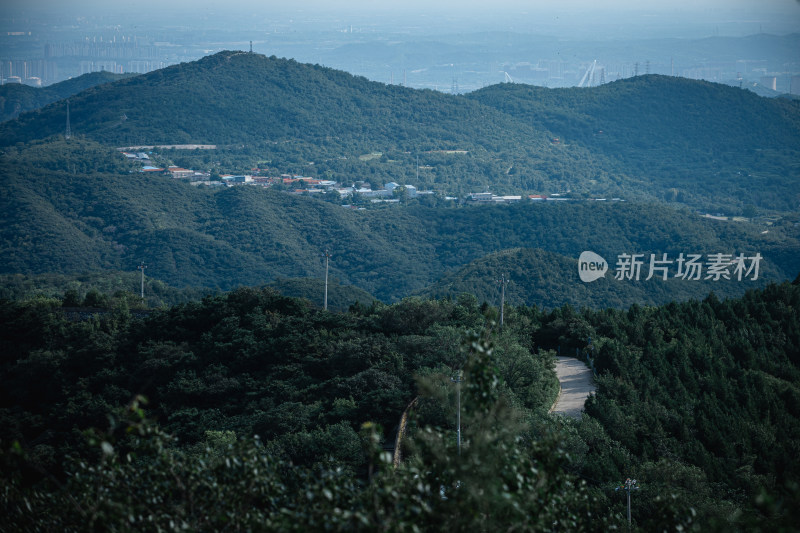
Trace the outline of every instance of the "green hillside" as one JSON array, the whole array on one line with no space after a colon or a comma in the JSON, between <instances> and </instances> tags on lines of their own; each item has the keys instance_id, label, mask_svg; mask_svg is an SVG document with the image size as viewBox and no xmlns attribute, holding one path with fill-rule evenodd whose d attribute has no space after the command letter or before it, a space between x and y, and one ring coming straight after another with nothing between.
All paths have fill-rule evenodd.
<instances>
[{"instance_id":1,"label":"green hillside","mask_svg":"<svg viewBox=\"0 0 800 533\"><path fill-rule=\"evenodd\" d=\"M750 205L760 209L797 210L800 167L797 150L800 133L800 103L791 100L761 98L749 91L712 83L650 74L588 89L552 89L512 84L495 85L472 93L468 97L526 121L535 127L552 132L564 144L577 145L608 158L607 172L626 174L656 197L713 209L731 209L724 204L732 200L741 210Z\"/></svg>"},{"instance_id":2,"label":"green hillside","mask_svg":"<svg viewBox=\"0 0 800 533\"><path fill-rule=\"evenodd\" d=\"M757 214L796 210L800 204L796 191L800 175L796 140L800 131L800 103L784 99L767 99L729 86L662 76L641 76L589 89L546 89L514 84L492 86L469 95L456 96L377 83L328 68L242 52L222 52L202 59L88 89L70 99L72 132L111 146L196 143L217 144L215 152L175 154L183 165L204 170L245 171L266 160L277 173L300 173L348 182L358 181L411 183L447 194L463 194L488 188L498 193L525 192L553 193L571 190L573 195L674 202L713 212ZM0 125L0 146L49 137L65 131L66 103L59 101ZM358 155L380 153L375 160L361 161ZM454 156L445 150L465 150Z\"/></svg>"},{"instance_id":3,"label":"green hillside","mask_svg":"<svg viewBox=\"0 0 800 533\"><path fill-rule=\"evenodd\" d=\"M743 290L762 286L766 283L764 279L753 281L714 281L710 280L690 281L674 278L675 270L674 266L669 280L663 280L657 276L647 281L647 266L643 269L640 281L614 279L614 257L604 278L588 283L582 282L578 275L578 257L569 257L540 249L518 248L489 254L447 274L419 294L433 298L455 297L463 293L473 294L480 300L499 307L501 296L501 286L499 281L503 275L508 282L505 293L505 302L510 305L532 305L552 309L567 304L577 308L628 307L634 302L640 305L654 305L697 298L712 291L720 297L739 295Z\"/></svg>"},{"instance_id":4,"label":"green hillside","mask_svg":"<svg viewBox=\"0 0 800 533\"><path fill-rule=\"evenodd\" d=\"M95 298L92 308L97 304L111 308L125 301L127 305L142 309L176 305L201 298L217 291L211 287L196 288L192 287L175 288L146 274L144 286L145 298L143 302L140 298L141 284L141 271L129 271L104 270L106 271L89 271L78 274L6 274L0 275L0 299L15 300L48 299L61 299L67 307L82 305L88 296L90 301Z\"/></svg>"},{"instance_id":5,"label":"green hillside","mask_svg":"<svg viewBox=\"0 0 800 533\"><path fill-rule=\"evenodd\" d=\"M67 98L89 88L133 76L129 74L116 74L104 71L103 72L89 73L42 88L36 88L19 84L5 84L0 87L0 123L13 119L23 113L39 109L53 102Z\"/></svg>"},{"instance_id":6,"label":"green hillside","mask_svg":"<svg viewBox=\"0 0 800 533\"><path fill-rule=\"evenodd\" d=\"M245 142L299 140L340 148L367 144L413 147L430 145L432 149L443 148L473 138L472 146L505 140L505 131L518 128L506 117L485 107L433 91L419 91L377 83L336 70L253 54L237 52L223 52L194 62L177 65L89 90L71 100L71 122L75 132L111 145L201 143L228 144ZM62 132L65 118L65 105L59 102L37 114L27 115L4 127L2 138L3 143L40 138Z\"/></svg>"},{"instance_id":7,"label":"green hillside","mask_svg":"<svg viewBox=\"0 0 800 533\"><path fill-rule=\"evenodd\" d=\"M177 287L206 287L227 289L241 285L258 285L282 278L324 277L323 249L331 249L330 276L389 302L425 288L451 272L446 282L468 291L477 290L454 280L460 275L472 279L474 275L451 273L488 254L511 248L536 248L566 256L547 268L557 286L577 271L572 263L584 249L606 256L612 268L619 253L667 253L674 258L680 253L760 253L764 258L758 283L791 279L797 275L798 229L791 220L780 221L763 234L761 226L708 219L671 208L623 202L554 202L445 208L408 205L390 209L352 211L335 204L258 187L197 188L170 178L136 173L118 153L89 141L50 141L7 150L0 160L2 175L0 205L7 222L0 230L0 250L4 257L0 274L80 274L102 270L134 271L142 260L148 264L147 276ZM622 294L590 299L594 304L624 306L640 300L642 293L629 290ZM513 269L516 284L542 269L522 254ZM741 294L748 285L732 281L711 285L725 295ZM704 297L710 285L690 284L687 292L674 292L681 297ZM660 291L660 285L651 282L642 285L661 294L648 296L646 301L661 301L674 291ZM523 302L542 301L533 292ZM546 289L555 295L565 288ZM574 301L579 292L562 301Z\"/></svg>"}]
</instances>

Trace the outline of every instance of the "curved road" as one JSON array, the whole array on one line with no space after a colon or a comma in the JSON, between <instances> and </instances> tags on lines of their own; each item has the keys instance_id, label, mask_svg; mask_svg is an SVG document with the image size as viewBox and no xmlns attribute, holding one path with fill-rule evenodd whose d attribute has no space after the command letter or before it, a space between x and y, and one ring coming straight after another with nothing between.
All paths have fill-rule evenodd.
<instances>
[{"instance_id":1,"label":"curved road","mask_svg":"<svg viewBox=\"0 0 800 533\"><path fill-rule=\"evenodd\" d=\"M556 372L561 386L561 390L557 399L550 411L552 413L571 417L580 418L586 399L596 391L591 370L582 362L572 357L558 356L556 363Z\"/></svg>"}]
</instances>

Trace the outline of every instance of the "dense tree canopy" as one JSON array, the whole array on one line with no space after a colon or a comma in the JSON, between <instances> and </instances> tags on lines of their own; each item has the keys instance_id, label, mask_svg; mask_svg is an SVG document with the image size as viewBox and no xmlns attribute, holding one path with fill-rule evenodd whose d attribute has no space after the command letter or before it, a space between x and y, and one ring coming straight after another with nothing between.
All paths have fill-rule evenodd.
<instances>
[{"instance_id":1,"label":"dense tree canopy","mask_svg":"<svg viewBox=\"0 0 800 533\"><path fill-rule=\"evenodd\" d=\"M634 521L644 530L684 527L699 530L791 531L798 517L799 382L800 285L783 283L722 302L712 294L704 300L616 311L508 307L503 330L491 324L497 311L465 293L456 300L408 299L392 306L355 304L349 313L328 313L268 289L243 289L143 315L132 316L124 305L83 321L61 311L61 300L3 301L0 310L1 385L3 510L19 526L76 529L87 519L104 528L125 529L146 520L212 530L225 520L255 528L372 529L381 524L400 531L414 524L427 530L519 527L524 530L545 530L557 521L567 530L605 530L620 524L625 505L614 488L627 477L635 477L643 488L635 496ZM546 415L557 392L551 363L556 352L588 357L598 373L598 389L579 420ZM395 450L395 434L403 412L407 423L400 467L394 470L385 452ZM462 452L459 457L455 439L456 376L461 372ZM131 500L131 493L151 495Z\"/></svg>"}]
</instances>

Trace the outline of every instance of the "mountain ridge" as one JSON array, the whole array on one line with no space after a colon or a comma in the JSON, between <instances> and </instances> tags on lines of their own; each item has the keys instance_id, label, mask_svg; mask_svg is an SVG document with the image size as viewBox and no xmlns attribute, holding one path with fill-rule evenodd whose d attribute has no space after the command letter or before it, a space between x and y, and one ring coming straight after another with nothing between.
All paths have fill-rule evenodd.
<instances>
[{"instance_id":1,"label":"mountain ridge","mask_svg":"<svg viewBox=\"0 0 800 533\"><path fill-rule=\"evenodd\" d=\"M112 146L200 143L220 145L218 151L234 159L238 168L251 168L260 160L272 160L278 173L310 172L314 176L329 175L341 181L358 179L362 170L379 180L439 188L444 194L464 194L489 188L501 192L572 192L577 195L675 202L703 210L738 214L746 210L784 212L800 209L800 198L795 192L800 173L796 140L800 134L800 103L784 99L766 99L729 86L666 76L639 76L587 89L548 89L516 84L499 84L462 96L382 84L325 67L250 53L230 51L86 90L70 99L72 132ZM0 147L63 133L66 120L66 104L61 100L0 125ZM365 152L383 154L369 169L356 167L349 161ZM206 155L186 154L187 163L209 166L212 160ZM466 157L444 159L436 154L448 150L462 150ZM423 172L415 171L415 157L422 159Z\"/></svg>"}]
</instances>

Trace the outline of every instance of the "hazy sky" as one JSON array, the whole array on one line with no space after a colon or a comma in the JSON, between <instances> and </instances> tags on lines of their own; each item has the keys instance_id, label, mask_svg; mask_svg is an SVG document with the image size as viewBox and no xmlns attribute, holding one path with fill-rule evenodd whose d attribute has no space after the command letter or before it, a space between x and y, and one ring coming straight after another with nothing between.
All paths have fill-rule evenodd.
<instances>
[{"instance_id":1,"label":"hazy sky","mask_svg":"<svg viewBox=\"0 0 800 533\"><path fill-rule=\"evenodd\" d=\"M405 23L405 32L415 24L425 33L474 31L477 26L482 29L588 38L611 39L629 37L701 37L713 35L739 36L758 33L788 34L800 31L800 0L458 0L107 0L0 0L0 13L3 19L23 20L18 14L21 9L31 22L40 19L35 14L57 15L61 17L103 17L107 23L126 25L135 21L140 29L150 21L154 27L211 27L249 29L268 26L279 19L306 22L313 19L315 29L324 29L326 24L332 29L346 25L380 23L384 29L393 22ZM401 23L397 31L404 31Z\"/></svg>"},{"instance_id":2,"label":"hazy sky","mask_svg":"<svg viewBox=\"0 0 800 533\"><path fill-rule=\"evenodd\" d=\"M444 10L497 11L501 10L528 11L586 10L591 11L628 11L632 10L671 11L681 10L694 11L716 10L721 11L737 10L758 13L769 11L800 12L800 1L796 0L580 0L495 0L488 2L484 0L349 0L342 1L320 0L238 0L171 0L167 2L156 0L35 0L6 0L2 9L28 7L63 10L89 8L107 11L115 10L181 8L191 10L211 8L257 10L277 10L284 11L306 9L321 9L327 11L352 11L401 10L440 11Z\"/></svg>"}]
</instances>

